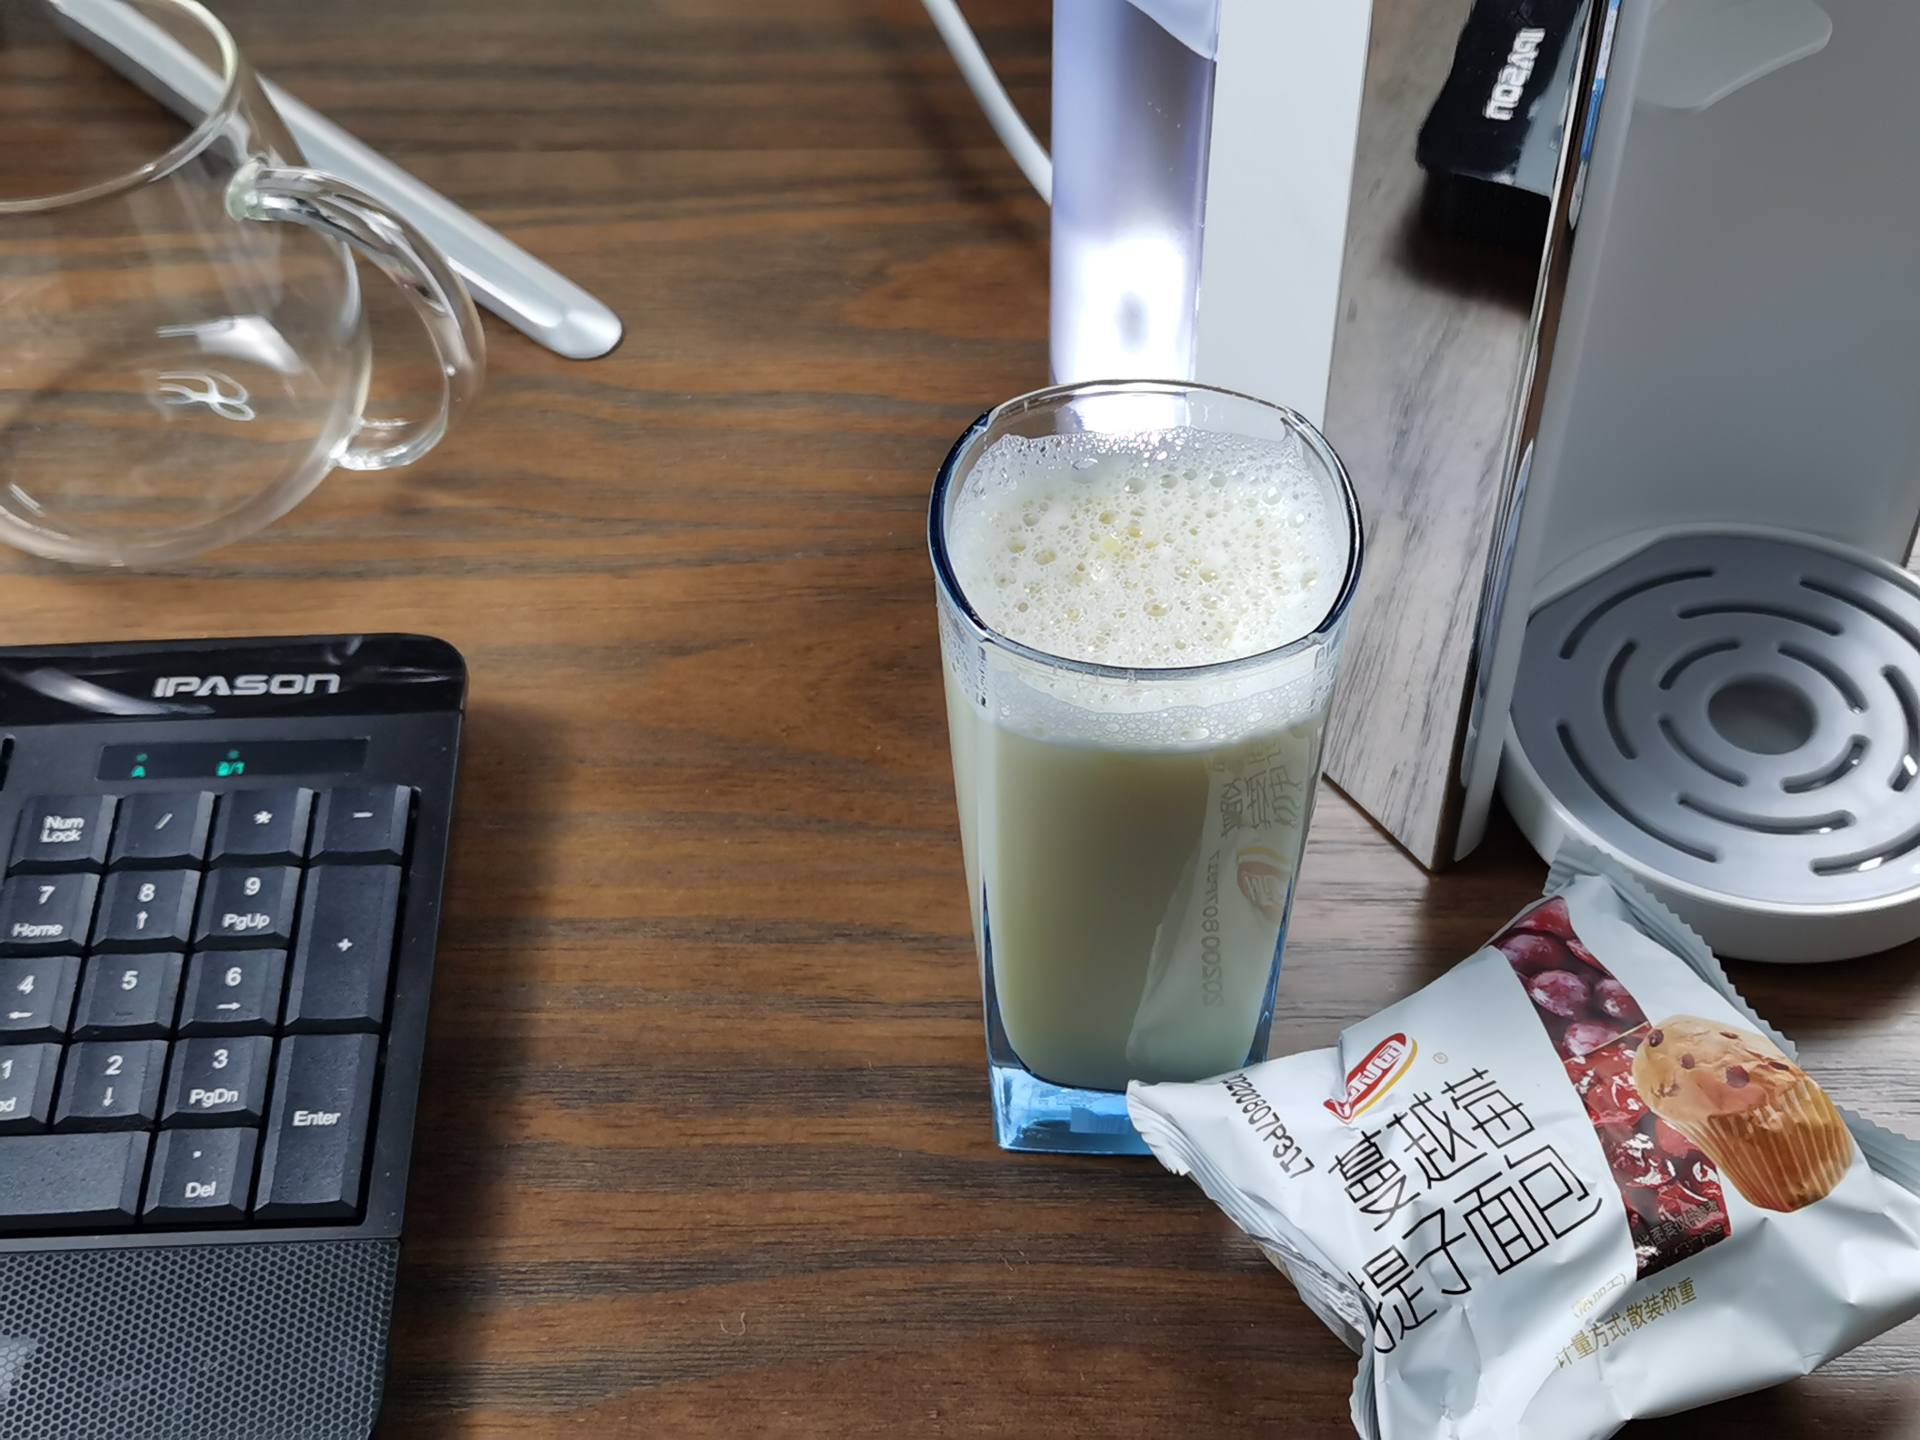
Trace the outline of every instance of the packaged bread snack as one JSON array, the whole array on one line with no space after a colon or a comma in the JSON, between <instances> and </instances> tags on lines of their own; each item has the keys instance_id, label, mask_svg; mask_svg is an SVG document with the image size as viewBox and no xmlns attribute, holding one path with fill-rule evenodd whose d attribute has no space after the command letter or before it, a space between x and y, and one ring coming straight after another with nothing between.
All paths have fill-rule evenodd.
<instances>
[{"instance_id":1,"label":"packaged bread snack","mask_svg":"<svg viewBox=\"0 0 1920 1440\"><path fill-rule=\"evenodd\" d=\"M1292 1279L1311 1308L1361 1356L1351 1413L1367 1440L1602 1438L1636 1417L1666 1414L1796 1377L1920 1311L1920 1145L1841 1111L1795 1059L1792 1046L1751 1012L1699 938L1601 857L1575 851L1555 863L1546 896L1439 981L1342 1034L1336 1047L1257 1064L1205 1083L1131 1086L1130 1115L1166 1167L1192 1176Z\"/></svg>"}]
</instances>

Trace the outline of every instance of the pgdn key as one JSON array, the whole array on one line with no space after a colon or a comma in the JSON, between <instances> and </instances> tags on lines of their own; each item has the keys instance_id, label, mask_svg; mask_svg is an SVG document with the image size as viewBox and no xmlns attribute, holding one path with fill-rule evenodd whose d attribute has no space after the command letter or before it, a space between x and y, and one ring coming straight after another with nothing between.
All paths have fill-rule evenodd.
<instances>
[{"instance_id":1,"label":"pgdn key","mask_svg":"<svg viewBox=\"0 0 1920 1440\"><path fill-rule=\"evenodd\" d=\"M262 1035L189 1039L175 1047L162 1119L164 1126L213 1126L258 1125L264 1116L273 1040Z\"/></svg>"},{"instance_id":2,"label":"pgdn key","mask_svg":"<svg viewBox=\"0 0 1920 1440\"><path fill-rule=\"evenodd\" d=\"M243 869L218 868L210 872L203 887L196 936L200 946L272 947L290 943L301 872L293 867L268 866Z\"/></svg>"}]
</instances>

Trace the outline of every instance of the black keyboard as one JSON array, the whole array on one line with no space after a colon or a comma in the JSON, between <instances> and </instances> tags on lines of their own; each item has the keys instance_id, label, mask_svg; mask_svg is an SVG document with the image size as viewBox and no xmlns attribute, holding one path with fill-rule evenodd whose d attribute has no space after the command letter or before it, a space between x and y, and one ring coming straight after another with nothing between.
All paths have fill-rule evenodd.
<instances>
[{"instance_id":1,"label":"black keyboard","mask_svg":"<svg viewBox=\"0 0 1920 1440\"><path fill-rule=\"evenodd\" d=\"M11 837L0 892L0 1435L25 1440L139 1436L144 1440L365 1436L377 1411L423 1044L464 691L464 665L445 643L417 636L356 636L0 650L0 835ZM225 1342L222 1366L209 1371L206 1346Z\"/></svg>"}]
</instances>

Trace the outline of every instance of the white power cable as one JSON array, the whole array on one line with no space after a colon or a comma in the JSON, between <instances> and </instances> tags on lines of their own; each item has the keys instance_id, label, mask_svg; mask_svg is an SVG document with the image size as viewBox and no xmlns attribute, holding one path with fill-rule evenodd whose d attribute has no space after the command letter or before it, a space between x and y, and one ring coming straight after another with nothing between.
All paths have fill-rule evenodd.
<instances>
[{"instance_id":1,"label":"white power cable","mask_svg":"<svg viewBox=\"0 0 1920 1440\"><path fill-rule=\"evenodd\" d=\"M1051 203L1052 167L1048 153L1016 109L955 0L921 0L958 67L963 79L975 96L995 132L1042 199Z\"/></svg>"}]
</instances>

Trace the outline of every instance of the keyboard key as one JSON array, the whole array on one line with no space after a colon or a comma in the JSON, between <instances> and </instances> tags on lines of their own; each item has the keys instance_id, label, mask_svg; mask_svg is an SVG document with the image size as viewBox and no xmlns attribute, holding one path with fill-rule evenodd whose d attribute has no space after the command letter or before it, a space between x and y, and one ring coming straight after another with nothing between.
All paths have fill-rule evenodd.
<instances>
[{"instance_id":1,"label":"keyboard key","mask_svg":"<svg viewBox=\"0 0 1920 1440\"><path fill-rule=\"evenodd\" d=\"M121 798L110 854L112 865L139 867L197 866L205 858L215 800L212 792L194 792L147 792Z\"/></svg>"},{"instance_id":2,"label":"keyboard key","mask_svg":"<svg viewBox=\"0 0 1920 1440\"><path fill-rule=\"evenodd\" d=\"M258 1125L264 1116L273 1041L267 1036L255 1035L191 1039L175 1046L161 1122L167 1126Z\"/></svg>"},{"instance_id":3,"label":"keyboard key","mask_svg":"<svg viewBox=\"0 0 1920 1440\"><path fill-rule=\"evenodd\" d=\"M306 854L312 791L303 788L236 790L220 797L213 834L212 851L213 861L299 861Z\"/></svg>"},{"instance_id":4,"label":"keyboard key","mask_svg":"<svg viewBox=\"0 0 1920 1440\"><path fill-rule=\"evenodd\" d=\"M17 875L0 886L0 949L16 953L36 953L78 948L85 943L91 923L100 878L92 873Z\"/></svg>"},{"instance_id":5,"label":"keyboard key","mask_svg":"<svg viewBox=\"0 0 1920 1440\"><path fill-rule=\"evenodd\" d=\"M19 817L10 868L15 871L97 869L104 864L116 799L110 795L66 795L29 799Z\"/></svg>"},{"instance_id":6,"label":"keyboard key","mask_svg":"<svg viewBox=\"0 0 1920 1440\"><path fill-rule=\"evenodd\" d=\"M277 950L212 951L195 955L190 964L179 1029L184 1036L271 1030L279 1025L287 961L286 952Z\"/></svg>"},{"instance_id":7,"label":"keyboard key","mask_svg":"<svg viewBox=\"0 0 1920 1440\"><path fill-rule=\"evenodd\" d=\"M192 935L192 924L201 876L194 870L145 871L118 871L107 875L94 925L93 944L95 948L168 950L185 948Z\"/></svg>"},{"instance_id":8,"label":"keyboard key","mask_svg":"<svg viewBox=\"0 0 1920 1440\"><path fill-rule=\"evenodd\" d=\"M379 1052L378 1038L367 1034L291 1036L282 1042L276 1069L269 1122L254 1214L261 1219L352 1219L357 1213L371 1117L373 1087Z\"/></svg>"},{"instance_id":9,"label":"keyboard key","mask_svg":"<svg viewBox=\"0 0 1920 1440\"><path fill-rule=\"evenodd\" d=\"M313 857L323 860L385 860L397 862L404 858L413 791L409 787L386 785L343 787L323 792L318 800Z\"/></svg>"},{"instance_id":10,"label":"keyboard key","mask_svg":"<svg viewBox=\"0 0 1920 1440\"><path fill-rule=\"evenodd\" d=\"M59 1046L52 1044L0 1046L0 1134L36 1132L45 1130L49 1124L61 1052Z\"/></svg>"},{"instance_id":11,"label":"keyboard key","mask_svg":"<svg viewBox=\"0 0 1920 1440\"><path fill-rule=\"evenodd\" d=\"M54 1040L67 1035L80 973L80 960L72 955L0 960L0 1040Z\"/></svg>"},{"instance_id":12,"label":"keyboard key","mask_svg":"<svg viewBox=\"0 0 1920 1440\"><path fill-rule=\"evenodd\" d=\"M387 990L399 901L400 869L396 866L318 865L308 871L307 896L294 955L286 1013L286 1028L300 1031L378 1029L385 1019Z\"/></svg>"},{"instance_id":13,"label":"keyboard key","mask_svg":"<svg viewBox=\"0 0 1920 1440\"><path fill-rule=\"evenodd\" d=\"M77 1042L69 1047L54 1123L57 1130L149 1129L156 1122L167 1050L166 1042L154 1040Z\"/></svg>"},{"instance_id":14,"label":"keyboard key","mask_svg":"<svg viewBox=\"0 0 1920 1440\"><path fill-rule=\"evenodd\" d=\"M114 1134L61 1134L0 1137L0 1231L109 1228L132 1224L138 1205L150 1138L146 1133L133 1132Z\"/></svg>"},{"instance_id":15,"label":"keyboard key","mask_svg":"<svg viewBox=\"0 0 1920 1440\"><path fill-rule=\"evenodd\" d=\"M97 954L87 962L72 1032L79 1038L163 1037L172 1028L183 965L182 954L173 952L137 955Z\"/></svg>"},{"instance_id":16,"label":"keyboard key","mask_svg":"<svg viewBox=\"0 0 1920 1440\"><path fill-rule=\"evenodd\" d=\"M258 1133L251 1129L209 1129L186 1131L162 1131L157 1138L142 1217L149 1224L229 1223L244 1220L251 1193Z\"/></svg>"},{"instance_id":17,"label":"keyboard key","mask_svg":"<svg viewBox=\"0 0 1920 1440\"><path fill-rule=\"evenodd\" d=\"M246 869L218 869L208 872L203 886L196 933L197 945L263 947L291 944L295 908L300 882L300 870L282 865Z\"/></svg>"}]
</instances>

